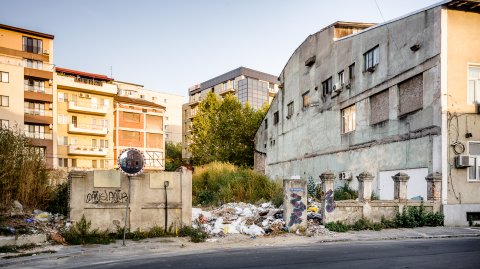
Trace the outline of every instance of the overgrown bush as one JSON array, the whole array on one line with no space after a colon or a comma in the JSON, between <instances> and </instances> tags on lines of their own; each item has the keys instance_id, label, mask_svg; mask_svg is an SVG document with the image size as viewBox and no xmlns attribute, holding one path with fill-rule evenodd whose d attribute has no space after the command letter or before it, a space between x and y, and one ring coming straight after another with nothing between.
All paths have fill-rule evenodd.
<instances>
[{"instance_id":1,"label":"overgrown bush","mask_svg":"<svg viewBox=\"0 0 480 269\"><path fill-rule=\"evenodd\" d=\"M68 182L64 182L56 186L53 190L51 194L49 202L46 210L52 213L58 213L66 216L68 213Z\"/></svg>"},{"instance_id":2,"label":"overgrown bush","mask_svg":"<svg viewBox=\"0 0 480 269\"><path fill-rule=\"evenodd\" d=\"M321 184L319 182L315 182L312 177L307 180L307 188L309 197L315 199L321 202L322 196Z\"/></svg>"},{"instance_id":3,"label":"overgrown bush","mask_svg":"<svg viewBox=\"0 0 480 269\"><path fill-rule=\"evenodd\" d=\"M346 200L353 200L358 198L358 192L350 188L346 182L344 185L344 186L339 188L334 191L334 199L335 201Z\"/></svg>"},{"instance_id":4,"label":"overgrown bush","mask_svg":"<svg viewBox=\"0 0 480 269\"><path fill-rule=\"evenodd\" d=\"M244 202L255 203L261 200L273 201L277 206L283 199L283 192L281 183L271 180L264 175L247 168L239 168L227 163L214 162L201 167L197 167L193 175L192 184L193 204L212 205L234 202Z\"/></svg>"},{"instance_id":5,"label":"overgrown bush","mask_svg":"<svg viewBox=\"0 0 480 269\"><path fill-rule=\"evenodd\" d=\"M24 206L37 208L45 206L48 200L50 193L48 178L48 170L47 170L44 157L36 151L30 139L25 136L20 130L0 128L0 208L8 206L13 200L17 200Z\"/></svg>"},{"instance_id":6,"label":"overgrown bush","mask_svg":"<svg viewBox=\"0 0 480 269\"><path fill-rule=\"evenodd\" d=\"M190 226L184 226L179 229L179 236L184 237L190 237L191 241L192 242L197 243L201 242L205 242L208 237L208 234L204 231L203 231L201 227L194 228Z\"/></svg>"},{"instance_id":7,"label":"overgrown bush","mask_svg":"<svg viewBox=\"0 0 480 269\"><path fill-rule=\"evenodd\" d=\"M91 221L87 221L84 215L82 215L82 218L77 222L68 230L63 233L65 240L68 244L76 245L93 244L107 244L111 243L115 241L115 237L109 234L107 230L103 231L96 229L91 230Z\"/></svg>"}]
</instances>

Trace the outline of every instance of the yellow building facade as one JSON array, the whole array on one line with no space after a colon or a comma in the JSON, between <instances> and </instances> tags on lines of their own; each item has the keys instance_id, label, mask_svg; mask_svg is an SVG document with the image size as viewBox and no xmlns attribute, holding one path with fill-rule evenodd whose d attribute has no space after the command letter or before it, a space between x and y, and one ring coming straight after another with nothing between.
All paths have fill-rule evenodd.
<instances>
[{"instance_id":1,"label":"yellow building facade","mask_svg":"<svg viewBox=\"0 0 480 269\"><path fill-rule=\"evenodd\" d=\"M114 129L114 120L113 111L114 97L117 92L117 86L111 82L114 80L106 76L62 68L56 68L56 72L54 82L56 90L56 113L57 130L54 144L57 148L57 155L55 167L69 171L73 169L85 170L96 169L109 169L114 167L114 147L113 143Z\"/></svg>"}]
</instances>

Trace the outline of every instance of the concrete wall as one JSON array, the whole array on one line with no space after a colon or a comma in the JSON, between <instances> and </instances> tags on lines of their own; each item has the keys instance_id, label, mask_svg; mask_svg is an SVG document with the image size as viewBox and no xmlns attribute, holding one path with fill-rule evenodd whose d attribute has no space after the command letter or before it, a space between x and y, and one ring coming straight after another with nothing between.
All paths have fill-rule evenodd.
<instances>
[{"instance_id":1,"label":"concrete wall","mask_svg":"<svg viewBox=\"0 0 480 269\"><path fill-rule=\"evenodd\" d=\"M117 223L123 227L125 220L125 213L127 202L130 198L128 223L127 227L133 230L138 228L145 230L157 225L164 228L165 214L165 204L164 181L170 181L167 190L168 201L167 205L168 213L168 226L179 227L183 225L191 225L192 185L192 173L184 168L181 172L171 172L147 173L131 178L130 194L128 188L128 177L115 170L108 170L83 172L75 171L70 173L71 182L70 197L70 218L74 221L78 221L83 215L92 222L92 228L108 229L114 231Z\"/></svg>"},{"instance_id":2,"label":"concrete wall","mask_svg":"<svg viewBox=\"0 0 480 269\"><path fill-rule=\"evenodd\" d=\"M371 28L357 34L334 40L335 26L329 27L307 38L293 54L279 77L284 88L277 93L266 116L269 123L269 128L260 127L255 138L256 150L266 153L266 166L265 173L272 178L289 178L293 176L310 177L317 179L321 172L331 169L337 176L342 172L354 175L364 171L369 172L377 178L381 171L409 169L426 167L430 173L441 170L441 157L437 154L441 149L440 139L441 129L440 76L440 8L435 8L387 24ZM399 103L399 85L418 76L422 84L421 99L422 108L400 116ZM341 110L352 105L356 106L356 129L352 132L342 134L342 121ZM322 95L322 82L332 77L334 84L339 82L337 76L340 71L344 71L345 84L339 94ZM373 72L364 70L364 53L379 45L379 63ZM379 92L388 96L388 106L372 108L371 102ZM384 114L388 115L387 120L379 121L377 116L372 118L372 109L385 109ZM348 184L355 189L358 183L355 178L351 180L336 180L335 186ZM302 102L302 96L307 90L312 104L304 108ZM287 119L287 104L294 101L294 114ZM349 66L355 62L354 79L349 79ZM317 57L315 63L310 67L305 65L305 61L313 56ZM413 51L409 48L416 44L421 44L419 51ZM274 113L279 113L279 122L274 125ZM374 191L378 193L377 179L373 181Z\"/></svg>"}]
</instances>

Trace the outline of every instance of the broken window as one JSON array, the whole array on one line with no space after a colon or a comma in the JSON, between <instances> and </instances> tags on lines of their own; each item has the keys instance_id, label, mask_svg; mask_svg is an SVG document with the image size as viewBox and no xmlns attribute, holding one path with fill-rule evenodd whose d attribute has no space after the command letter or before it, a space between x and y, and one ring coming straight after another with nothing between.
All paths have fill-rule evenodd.
<instances>
[{"instance_id":1,"label":"broken window","mask_svg":"<svg viewBox=\"0 0 480 269\"><path fill-rule=\"evenodd\" d=\"M399 97L399 115L401 116L413 112L422 108L423 106L423 74L420 74L407 80L403 82L398 85Z\"/></svg>"},{"instance_id":2,"label":"broken window","mask_svg":"<svg viewBox=\"0 0 480 269\"><path fill-rule=\"evenodd\" d=\"M385 90L370 97L370 124L374 124L388 120L389 116L389 91Z\"/></svg>"},{"instance_id":3,"label":"broken window","mask_svg":"<svg viewBox=\"0 0 480 269\"><path fill-rule=\"evenodd\" d=\"M291 102L287 105L287 119L290 119L291 117L294 113L294 103L293 101Z\"/></svg>"},{"instance_id":4,"label":"broken window","mask_svg":"<svg viewBox=\"0 0 480 269\"><path fill-rule=\"evenodd\" d=\"M373 72L375 69L376 65L378 65L379 61L379 47L378 45L372 49L368 51L364 54L364 70L366 71Z\"/></svg>"},{"instance_id":5,"label":"broken window","mask_svg":"<svg viewBox=\"0 0 480 269\"><path fill-rule=\"evenodd\" d=\"M303 107L306 108L310 106L310 100L309 91L305 92L302 96L303 100Z\"/></svg>"},{"instance_id":6,"label":"broken window","mask_svg":"<svg viewBox=\"0 0 480 269\"><path fill-rule=\"evenodd\" d=\"M279 112L278 111L274 113L274 123L275 125L278 124L279 120Z\"/></svg>"},{"instance_id":7,"label":"broken window","mask_svg":"<svg viewBox=\"0 0 480 269\"><path fill-rule=\"evenodd\" d=\"M331 94L333 85L332 84L332 77L329 78L323 82L322 83L322 94L324 97L330 94Z\"/></svg>"},{"instance_id":8,"label":"broken window","mask_svg":"<svg viewBox=\"0 0 480 269\"><path fill-rule=\"evenodd\" d=\"M356 109L355 105L353 105L341 110L342 122L342 134L347 133L354 131L356 126L355 121L356 115Z\"/></svg>"}]
</instances>

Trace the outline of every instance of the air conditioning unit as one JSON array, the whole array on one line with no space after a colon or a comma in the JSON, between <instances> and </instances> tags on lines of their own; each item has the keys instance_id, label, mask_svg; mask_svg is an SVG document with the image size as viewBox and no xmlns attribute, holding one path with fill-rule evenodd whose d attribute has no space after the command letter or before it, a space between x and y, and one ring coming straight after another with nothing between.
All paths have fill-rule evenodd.
<instances>
[{"instance_id":1,"label":"air conditioning unit","mask_svg":"<svg viewBox=\"0 0 480 269\"><path fill-rule=\"evenodd\" d=\"M350 81L346 81L344 84L346 89L350 89L351 87L351 82Z\"/></svg>"},{"instance_id":2,"label":"air conditioning unit","mask_svg":"<svg viewBox=\"0 0 480 269\"><path fill-rule=\"evenodd\" d=\"M335 83L333 87L333 90L336 92L341 92L341 91L343 87L343 85L339 83Z\"/></svg>"},{"instance_id":3,"label":"air conditioning unit","mask_svg":"<svg viewBox=\"0 0 480 269\"><path fill-rule=\"evenodd\" d=\"M470 155L459 155L454 157L455 163L455 167L458 168L462 168L471 167L475 165L475 160L474 158L469 156Z\"/></svg>"},{"instance_id":4,"label":"air conditioning unit","mask_svg":"<svg viewBox=\"0 0 480 269\"><path fill-rule=\"evenodd\" d=\"M84 98L85 96L85 94L84 93L80 93L79 96L79 97Z\"/></svg>"},{"instance_id":5,"label":"air conditioning unit","mask_svg":"<svg viewBox=\"0 0 480 269\"><path fill-rule=\"evenodd\" d=\"M339 179L342 180L352 180L352 174L351 172L347 172L343 171L345 172L340 172L339 175Z\"/></svg>"}]
</instances>

